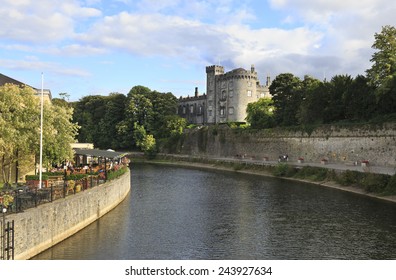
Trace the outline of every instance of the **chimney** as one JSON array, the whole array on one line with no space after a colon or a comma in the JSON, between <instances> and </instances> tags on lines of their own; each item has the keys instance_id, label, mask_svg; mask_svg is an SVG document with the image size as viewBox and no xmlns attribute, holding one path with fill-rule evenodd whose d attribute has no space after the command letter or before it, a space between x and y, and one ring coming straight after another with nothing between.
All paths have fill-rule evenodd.
<instances>
[{"instance_id":1,"label":"chimney","mask_svg":"<svg viewBox=\"0 0 396 280\"><path fill-rule=\"evenodd\" d=\"M251 73L254 73L255 71L255 67L252 63L251 68Z\"/></svg>"},{"instance_id":2,"label":"chimney","mask_svg":"<svg viewBox=\"0 0 396 280\"><path fill-rule=\"evenodd\" d=\"M195 97L198 97L198 87L195 87Z\"/></svg>"}]
</instances>

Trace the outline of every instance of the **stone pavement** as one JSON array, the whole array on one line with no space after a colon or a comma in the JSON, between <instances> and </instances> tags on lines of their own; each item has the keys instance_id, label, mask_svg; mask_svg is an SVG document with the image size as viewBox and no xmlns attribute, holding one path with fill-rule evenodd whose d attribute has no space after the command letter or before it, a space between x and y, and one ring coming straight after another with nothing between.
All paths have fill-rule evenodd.
<instances>
[{"instance_id":1,"label":"stone pavement","mask_svg":"<svg viewBox=\"0 0 396 280\"><path fill-rule=\"evenodd\" d=\"M364 167L359 165L336 163L331 163L323 164L319 162L309 162L299 163L296 161L289 161L283 163L285 163L298 167L308 166L319 167L343 171L348 170L362 172L367 172L392 175L396 174L396 167L382 166L375 166L371 165ZM273 166L278 164L278 161L266 161L258 159L249 158L221 157L203 157L186 155L172 154L167 154L167 155L178 158L207 158L213 160L218 160L226 162L243 163L248 163L260 165L268 165Z\"/></svg>"},{"instance_id":2,"label":"stone pavement","mask_svg":"<svg viewBox=\"0 0 396 280\"><path fill-rule=\"evenodd\" d=\"M329 163L325 164L312 162L306 162L302 163L294 162L289 160L289 161L283 163L285 163L298 167L308 166L319 167L337 170L343 170L343 171L347 170L363 172L368 172L382 174L394 175L396 172L396 167L374 166L370 165L366 167L350 164L350 165L339 163ZM279 161L267 161L252 159L228 158L211 158L225 161L240 162L251 163L262 165L277 165Z\"/></svg>"}]
</instances>

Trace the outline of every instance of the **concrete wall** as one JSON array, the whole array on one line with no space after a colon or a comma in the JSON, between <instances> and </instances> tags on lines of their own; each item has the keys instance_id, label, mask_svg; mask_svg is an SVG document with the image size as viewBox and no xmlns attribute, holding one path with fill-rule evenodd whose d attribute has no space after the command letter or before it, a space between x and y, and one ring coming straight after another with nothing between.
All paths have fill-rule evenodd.
<instances>
[{"instance_id":1,"label":"concrete wall","mask_svg":"<svg viewBox=\"0 0 396 280\"><path fill-rule=\"evenodd\" d=\"M18 260L28 259L49 248L87 226L117 206L126 196L130 190L130 171L115 180L110 181L105 184L99 186L53 202L41 205L36 208L29 209L21 213L14 214L6 216L8 221L14 220L15 230L15 245L14 258Z\"/></svg>"},{"instance_id":2,"label":"concrete wall","mask_svg":"<svg viewBox=\"0 0 396 280\"><path fill-rule=\"evenodd\" d=\"M320 127L309 133L305 132L278 129L254 131L238 130L233 130L224 125L207 127L186 131L185 136L179 143L177 151L181 154L204 156L227 157L244 154L258 158L267 157L271 160L277 160L280 154L288 154L291 161L303 156L307 162L320 162L320 159L325 158L334 163L346 163L354 161L369 160L371 164L383 166L396 166L396 123L379 126L362 125L346 128L327 126Z\"/></svg>"}]
</instances>

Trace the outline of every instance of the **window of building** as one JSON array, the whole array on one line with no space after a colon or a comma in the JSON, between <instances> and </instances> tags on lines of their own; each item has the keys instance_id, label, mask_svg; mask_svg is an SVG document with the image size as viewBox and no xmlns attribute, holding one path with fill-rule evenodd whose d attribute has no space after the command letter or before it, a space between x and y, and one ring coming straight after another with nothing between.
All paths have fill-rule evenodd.
<instances>
[{"instance_id":1,"label":"window of building","mask_svg":"<svg viewBox=\"0 0 396 280\"><path fill-rule=\"evenodd\" d=\"M194 113L194 107L192 104L190 107L190 112L191 114Z\"/></svg>"},{"instance_id":2,"label":"window of building","mask_svg":"<svg viewBox=\"0 0 396 280\"><path fill-rule=\"evenodd\" d=\"M212 110L209 110L208 112L208 116L211 117L212 115Z\"/></svg>"},{"instance_id":3,"label":"window of building","mask_svg":"<svg viewBox=\"0 0 396 280\"><path fill-rule=\"evenodd\" d=\"M252 86L252 82L250 80L248 83L249 88L250 87Z\"/></svg>"},{"instance_id":4,"label":"window of building","mask_svg":"<svg viewBox=\"0 0 396 280\"><path fill-rule=\"evenodd\" d=\"M233 89L233 81L230 81L229 84L229 89Z\"/></svg>"},{"instance_id":5,"label":"window of building","mask_svg":"<svg viewBox=\"0 0 396 280\"><path fill-rule=\"evenodd\" d=\"M229 113L229 115L233 115L234 113L234 108L232 107L230 107L228 111Z\"/></svg>"},{"instance_id":6,"label":"window of building","mask_svg":"<svg viewBox=\"0 0 396 280\"><path fill-rule=\"evenodd\" d=\"M223 116L225 115L225 109L226 108L222 107L220 109L220 115Z\"/></svg>"},{"instance_id":7,"label":"window of building","mask_svg":"<svg viewBox=\"0 0 396 280\"><path fill-rule=\"evenodd\" d=\"M229 90L229 97L233 97L233 90Z\"/></svg>"},{"instance_id":8,"label":"window of building","mask_svg":"<svg viewBox=\"0 0 396 280\"><path fill-rule=\"evenodd\" d=\"M221 99L224 99L222 100L226 99L226 92L227 91L223 90L221 95Z\"/></svg>"},{"instance_id":9,"label":"window of building","mask_svg":"<svg viewBox=\"0 0 396 280\"><path fill-rule=\"evenodd\" d=\"M223 88L227 87L226 86L226 82L224 81L222 81L221 86Z\"/></svg>"},{"instance_id":10,"label":"window of building","mask_svg":"<svg viewBox=\"0 0 396 280\"><path fill-rule=\"evenodd\" d=\"M250 97L252 96L252 91L250 90L247 91L247 96Z\"/></svg>"},{"instance_id":11,"label":"window of building","mask_svg":"<svg viewBox=\"0 0 396 280\"><path fill-rule=\"evenodd\" d=\"M203 106L201 105L199 105L198 110L198 114L202 114L203 108Z\"/></svg>"},{"instance_id":12,"label":"window of building","mask_svg":"<svg viewBox=\"0 0 396 280\"><path fill-rule=\"evenodd\" d=\"M183 106L183 114L186 114L186 108L187 107Z\"/></svg>"}]
</instances>

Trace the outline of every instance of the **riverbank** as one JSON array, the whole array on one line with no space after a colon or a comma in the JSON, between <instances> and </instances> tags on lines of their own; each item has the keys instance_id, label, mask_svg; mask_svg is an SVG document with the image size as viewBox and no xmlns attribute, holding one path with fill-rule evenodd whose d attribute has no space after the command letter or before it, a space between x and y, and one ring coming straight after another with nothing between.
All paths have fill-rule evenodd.
<instances>
[{"instance_id":1,"label":"riverbank","mask_svg":"<svg viewBox=\"0 0 396 280\"><path fill-rule=\"evenodd\" d=\"M329 180L315 181L291 177L282 177L273 175L269 170L275 167L275 163L266 163L264 168L262 163L243 161L244 160L228 159L214 159L187 157L183 157L172 155L162 155L158 159L146 160L140 157L138 158L135 157L135 161L142 161L155 164L172 165L193 168L217 170L232 172L236 172L255 175L278 178L287 180L296 181L307 183L339 190L365 196L376 199L396 203L396 195L392 195L386 196L374 193L370 193L366 191L361 187L352 185L348 186L344 186L334 181ZM334 169L326 165L324 168L338 172L343 172L350 169Z\"/></svg>"}]
</instances>

